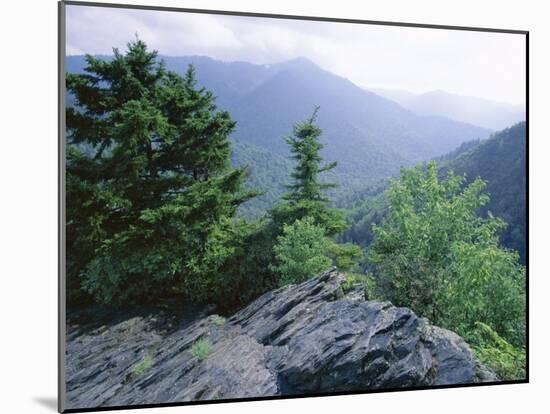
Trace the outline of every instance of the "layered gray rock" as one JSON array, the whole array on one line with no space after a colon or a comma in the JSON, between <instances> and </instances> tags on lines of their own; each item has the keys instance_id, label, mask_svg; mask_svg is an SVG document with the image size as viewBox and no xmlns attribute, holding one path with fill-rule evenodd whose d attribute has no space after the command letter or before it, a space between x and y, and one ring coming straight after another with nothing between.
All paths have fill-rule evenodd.
<instances>
[{"instance_id":1,"label":"layered gray rock","mask_svg":"<svg viewBox=\"0 0 550 414\"><path fill-rule=\"evenodd\" d=\"M225 321L217 315L201 317L194 321L179 322L167 329L165 323L158 323L164 316L156 312L94 328L70 327L67 348L67 408L76 408L286 395L469 383L497 380L493 373L477 363L467 344L455 333L432 325L406 308L393 307L389 302L365 301L359 289L344 295L341 285L345 277L334 269L297 286L289 286L267 293ZM199 356L193 347L198 341L209 344L209 352Z\"/></svg>"}]
</instances>

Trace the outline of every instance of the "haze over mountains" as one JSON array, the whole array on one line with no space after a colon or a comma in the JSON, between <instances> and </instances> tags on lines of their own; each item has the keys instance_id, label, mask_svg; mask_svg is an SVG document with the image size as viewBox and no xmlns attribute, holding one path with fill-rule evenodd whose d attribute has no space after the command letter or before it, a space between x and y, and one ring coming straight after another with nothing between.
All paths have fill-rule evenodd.
<instances>
[{"instance_id":1,"label":"haze over mountains","mask_svg":"<svg viewBox=\"0 0 550 414\"><path fill-rule=\"evenodd\" d=\"M338 161L338 167L326 178L340 185L334 195L341 195L397 173L401 166L408 166L448 153L465 142L489 137L491 130L474 124L453 120L446 116L432 115L428 109L420 115L383 96L366 90L341 77L324 70L304 57L272 65L260 65L244 62L224 62L203 56L185 56L181 57L161 56L168 69L184 74L190 64L194 65L199 84L215 94L219 108L229 111L237 126L231 137L234 141L233 162L238 165L249 165L251 172L248 185L266 190L266 194L254 200L251 205L254 216L262 213L282 194L291 166L289 148L284 139L292 130L292 125L310 116L315 106L319 104L318 124L323 130L322 142L326 145L321 153L327 162ZM85 66L84 56L68 56L67 71L80 74Z\"/></svg>"},{"instance_id":2,"label":"haze over mountains","mask_svg":"<svg viewBox=\"0 0 550 414\"><path fill-rule=\"evenodd\" d=\"M489 100L476 97L455 95L439 90L429 92L421 94L414 94L408 91L372 88L368 89L379 95L396 102L402 106L420 115L430 115L441 116L495 130L500 130L524 120L526 116L524 105L504 103Z\"/></svg>"},{"instance_id":3,"label":"haze over mountains","mask_svg":"<svg viewBox=\"0 0 550 414\"><path fill-rule=\"evenodd\" d=\"M340 171L353 170L360 165L379 178L395 172L401 164L409 164L448 152L467 140L488 137L489 131L480 127L433 116L419 116L391 101L364 90L345 79L324 70L305 58L301 58L273 65L259 65L243 62L223 62L200 56L184 57L172 57L162 56L167 68L183 74L191 62L195 66L199 83L212 91L218 98L217 103L223 109L228 110L237 123L234 140L259 146L284 156L288 155L288 149L283 137L291 131L292 125L310 115L315 105L321 106L318 121L324 132L326 158L340 160ZM67 60L68 72L81 72L85 64L83 56L69 56Z\"/></svg>"}]
</instances>

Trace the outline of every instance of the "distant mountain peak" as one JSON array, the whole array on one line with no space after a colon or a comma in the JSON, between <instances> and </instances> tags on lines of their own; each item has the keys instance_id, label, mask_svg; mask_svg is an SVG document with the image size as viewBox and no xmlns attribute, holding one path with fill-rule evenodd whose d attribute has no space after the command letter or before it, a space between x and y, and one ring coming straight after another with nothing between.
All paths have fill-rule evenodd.
<instances>
[{"instance_id":1,"label":"distant mountain peak","mask_svg":"<svg viewBox=\"0 0 550 414\"><path fill-rule=\"evenodd\" d=\"M315 63L307 58L299 56L295 58L270 65L273 67L277 67L288 69L314 69L321 70L320 66Z\"/></svg>"},{"instance_id":2,"label":"distant mountain peak","mask_svg":"<svg viewBox=\"0 0 550 414\"><path fill-rule=\"evenodd\" d=\"M302 56L300 56L286 61L282 63L292 64L309 65L317 66L314 62L307 58Z\"/></svg>"}]
</instances>

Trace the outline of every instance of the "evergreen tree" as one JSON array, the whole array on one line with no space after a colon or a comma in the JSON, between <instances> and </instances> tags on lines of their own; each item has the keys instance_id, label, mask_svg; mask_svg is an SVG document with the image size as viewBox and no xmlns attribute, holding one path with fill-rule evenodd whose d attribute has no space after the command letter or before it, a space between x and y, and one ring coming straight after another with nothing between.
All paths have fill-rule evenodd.
<instances>
[{"instance_id":1,"label":"evergreen tree","mask_svg":"<svg viewBox=\"0 0 550 414\"><path fill-rule=\"evenodd\" d=\"M332 183L320 183L318 179L318 175L323 172L331 170L337 166L337 162L333 162L322 167L321 166L322 159L319 153L323 146L319 141L322 131L319 127L314 124L319 109L318 105L309 119L294 126L294 134L286 139L291 148L292 158L297 162L294 170L290 175L294 179L294 183L286 186L292 191L284 196L284 199L295 202L306 201L317 201L327 203L329 200L324 196L323 191L330 188L334 188L336 185Z\"/></svg>"},{"instance_id":2,"label":"evergreen tree","mask_svg":"<svg viewBox=\"0 0 550 414\"><path fill-rule=\"evenodd\" d=\"M332 183L324 183L319 180L319 175L336 167L336 161L321 167L322 159L319 153L323 146L319 141L322 131L315 123L319 107L315 107L313 115L308 119L293 126L293 135L285 139L291 148L292 158L297 162L291 175L294 182L286 187L290 190L283 198L284 201L273 208L271 214L274 222L279 229L283 228L284 224L291 224L306 217L311 217L315 224L324 228L326 235L330 236L341 232L346 226L342 210L327 207L329 200L324 194L325 190L336 186Z\"/></svg>"},{"instance_id":3,"label":"evergreen tree","mask_svg":"<svg viewBox=\"0 0 550 414\"><path fill-rule=\"evenodd\" d=\"M242 189L246 169L231 169L229 161L231 147L228 137L236 125L227 112L217 110L212 93L197 87L194 70L191 65L184 78L165 69L156 52L148 50L144 42L137 40L129 44L125 55L114 48L113 60L101 60L87 55L86 74L67 74L67 90L76 98L76 107L67 109L67 268L69 301L75 302L83 288L104 303L125 304L154 300L163 295L183 293L194 300L205 299L222 287L213 284L218 271L242 247L241 239L248 228L246 223L233 219L238 206L255 195Z\"/></svg>"}]
</instances>

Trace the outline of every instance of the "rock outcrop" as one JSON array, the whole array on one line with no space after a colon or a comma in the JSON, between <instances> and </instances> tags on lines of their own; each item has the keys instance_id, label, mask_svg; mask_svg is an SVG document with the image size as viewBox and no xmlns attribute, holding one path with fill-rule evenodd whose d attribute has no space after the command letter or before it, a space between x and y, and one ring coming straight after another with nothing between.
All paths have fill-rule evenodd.
<instances>
[{"instance_id":1,"label":"rock outcrop","mask_svg":"<svg viewBox=\"0 0 550 414\"><path fill-rule=\"evenodd\" d=\"M297 286L289 286L269 292L226 320L216 315L204 316L194 321L158 322L167 316L160 311L91 329L84 327L69 327L67 347L67 408L108 406L319 393L467 383L496 380L494 374L478 364L466 343L455 333L431 325L408 309L395 307L387 302L365 301L359 290L344 294L340 286L345 276L332 270ZM199 343L203 346L202 353L197 349Z\"/></svg>"}]
</instances>

